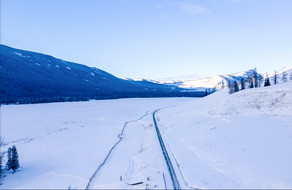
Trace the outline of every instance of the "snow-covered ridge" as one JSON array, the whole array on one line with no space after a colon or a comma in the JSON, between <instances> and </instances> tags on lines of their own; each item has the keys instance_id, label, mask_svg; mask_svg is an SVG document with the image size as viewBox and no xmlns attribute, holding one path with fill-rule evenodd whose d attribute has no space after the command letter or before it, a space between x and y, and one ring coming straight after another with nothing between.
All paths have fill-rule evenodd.
<instances>
[{"instance_id":1,"label":"snow-covered ridge","mask_svg":"<svg viewBox=\"0 0 292 190\"><path fill-rule=\"evenodd\" d=\"M272 116L292 116L292 83L286 83L282 84L279 84L275 86L250 89L243 90L233 94L227 96L227 90L222 91L217 94L211 95L205 99L208 101L213 100L212 104L209 108L208 113L212 115L239 115L260 114L264 114ZM216 100L214 99L216 96Z\"/></svg>"},{"instance_id":2,"label":"snow-covered ridge","mask_svg":"<svg viewBox=\"0 0 292 190\"><path fill-rule=\"evenodd\" d=\"M285 75L286 81L286 82L291 81L292 81L292 67L289 67L281 71L268 75L268 76L270 79L271 84L273 85L273 80L275 75L277 75L277 83L283 83L283 75Z\"/></svg>"},{"instance_id":3,"label":"snow-covered ridge","mask_svg":"<svg viewBox=\"0 0 292 190\"><path fill-rule=\"evenodd\" d=\"M241 78L246 79L251 76L255 72L252 70L248 70L248 71L231 74L223 75L218 75L216 76L199 79L191 80L172 80L160 81L148 79L140 79L142 78L135 79L125 78L126 80L139 81L147 81L159 84L161 84L173 86L201 91L205 91L206 88L210 88L223 89L227 88L227 85L229 81L231 81L230 82L235 80L239 83Z\"/></svg>"},{"instance_id":4,"label":"snow-covered ridge","mask_svg":"<svg viewBox=\"0 0 292 190\"><path fill-rule=\"evenodd\" d=\"M246 79L251 76L254 72L254 70L248 70L248 71L230 74L222 75L218 75L210 77L200 79L183 81L184 82L178 83L179 85L179 87L186 88L194 88L192 89L200 88L204 89L206 88L210 88L223 89L227 88L228 81L229 82L236 81L239 83L241 79Z\"/></svg>"},{"instance_id":5,"label":"snow-covered ridge","mask_svg":"<svg viewBox=\"0 0 292 190\"><path fill-rule=\"evenodd\" d=\"M204 90L207 88L216 88L217 90L222 89L226 89L228 85L229 82L237 81L239 84L241 79L246 80L250 77L255 73L258 75L260 74L258 73L252 69L249 69L251 70L236 73L221 75L217 75L215 76L198 79L192 80L179 80L159 81L151 81L153 82L161 84L170 85L179 87L184 88L188 88L198 90ZM278 83L282 83L283 72L287 74L287 82L292 80L292 67L288 68L283 70L279 72L277 72L278 78ZM270 74L272 75L269 75L271 81L274 75L275 74ZM265 77L264 75L261 76Z\"/></svg>"}]
</instances>

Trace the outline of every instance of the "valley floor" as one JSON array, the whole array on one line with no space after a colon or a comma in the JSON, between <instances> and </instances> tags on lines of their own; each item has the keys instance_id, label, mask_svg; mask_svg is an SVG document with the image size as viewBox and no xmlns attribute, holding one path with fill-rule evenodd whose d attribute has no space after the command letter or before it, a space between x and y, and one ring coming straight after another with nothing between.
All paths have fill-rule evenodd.
<instances>
[{"instance_id":1,"label":"valley floor","mask_svg":"<svg viewBox=\"0 0 292 190\"><path fill-rule=\"evenodd\" d=\"M144 183L138 187L142 188L146 186L159 188L164 187L163 172L168 177L165 168L162 155L156 140L151 111L163 107L179 105L184 102L189 102L193 98L147 98L143 99L136 98L132 99L105 100L85 102L57 103L26 105L8 105L1 106L1 135L4 139L4 145L0 150L5 153L3 163L6 163L7 151L8 147L16 145L18 151L21 168L19 172L13 173L7 173L0 188L6 189L57 188L66 190L69 186L73 189L84 189L93 173L104 160L112 146L119 140L119 136L126 122L123 138L113 151L104 165L93 180L89 188L131 188L128 184L143 181Z\"/></svg>"},{"instance_id":2,"label":"valley floor","mask_svg":"<svg viewBox=\"0 0 292 190\"><path fill-rule=\"evenodd\" d=\"M0 188L19 188L23 189L32 188L61 188L84 189L93 173L100 166L115 143L122 139L113 150L90 184L89 189L107 188L138 189L155 189L172 188L171 181L158 141L153 122L152 114L156 109L163 108L157 112L156 118L163 139L182 188L233 188L263 188L292 188L292 149L292 82L271 87L255 89L249 89L230 95L224 90L215 93L205 98L169 98L147 99L126 99L83 102L1 106L1 135L6 143L0 150L4 152L13 145L17 146L21 168L20 171L13 174L8 172ZM120 135L124 127L124 133Z\"/></svg>"}]
</instances>

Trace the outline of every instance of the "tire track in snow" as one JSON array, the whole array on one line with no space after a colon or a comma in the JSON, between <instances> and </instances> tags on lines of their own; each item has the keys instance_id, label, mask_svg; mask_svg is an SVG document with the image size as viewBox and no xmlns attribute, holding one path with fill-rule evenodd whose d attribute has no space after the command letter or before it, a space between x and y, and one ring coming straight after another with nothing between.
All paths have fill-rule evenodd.
<instances>
[{"instance_id":1,"label":"tire track in snow","mask_svg":"<svg viewBox=\"0 0 292 190\"><path fill-rule=\"evenodd\" d=\"M153 119L156 130L156 131L158 138L162 151L164 158L166 162L169 173L171 178L173 189L177 189L180 190L181 188L174 169L168 154L162 138L156 121L155 116L156 112L157 112L161 109L158 109L153 112Z\"/></svg>"},{"instance_id":2,"label":"tire track in snow","mask_svg":"<svg viewBox=\"0 0 292 190\"><path fill-rule=\"evenodd\" d=\"M174 189L181 189L179 182L175 173L175 171L172 164L167 152L166 148L163 141L159 130L158 125L155 118L155 114L162 109L168 108L171 107L176 107L174 106L171 106L167 107L158 109L153 112L153 118L157 134L159 140L162 150L167 166L172 180L173 188ZM199 189L193 186L189 185L189 184L184 175L180 165L171 149L169 145L168 144L169 150L180 173L182 179L185 186L191 189L199 190ZM161 144L161 143L163 143L163 147Z\"/></svg>"},{"instance_id":3,"label":"tire track in snow","mask_svg":"<svg viewBox=\"0 0 292 190\"><path fill-rule=\"evenodd\" d=\"M118 134L118 136L119 140L115 143L109 151L107 155L103 161L94 172L91 177L90 177L86 186L85 190L89 190L91 184L93 180L102 167L102 165L103 167L110 156L112 152L121 141L122 141L125 129L128 124L132 122L136 122L142 119L146 116L148 115L149 111L147 111L144 115L139 118L138 119L125 122L121 132L122 133Z\"/></svg>"}]
</instances>

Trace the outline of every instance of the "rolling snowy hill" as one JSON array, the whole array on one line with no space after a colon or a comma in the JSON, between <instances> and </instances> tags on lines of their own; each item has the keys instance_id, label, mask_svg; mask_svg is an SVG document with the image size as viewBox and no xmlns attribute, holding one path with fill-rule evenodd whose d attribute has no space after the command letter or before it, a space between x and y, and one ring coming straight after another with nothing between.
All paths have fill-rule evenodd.
<instances>
[{"instance_id":1,"label":"rolling snowy hill","mask_svg":"<svg viewBox=\"0 0 292 190\"><path fill-rule=\"evenodd\" d=\"M91 98L100 99L126 97L158 97L181 96L201 96L202 94L189 93L183 92L180 88L157 84L147 81L131 81L118 78L106 72L99 69L58 59L48 55L27 51L12 48L4 45L0 45L1 68L1 89L0 94L2 103L17 102L23 103L57 101L76 100L85 100Z\"/></svg>"}]
</instances>

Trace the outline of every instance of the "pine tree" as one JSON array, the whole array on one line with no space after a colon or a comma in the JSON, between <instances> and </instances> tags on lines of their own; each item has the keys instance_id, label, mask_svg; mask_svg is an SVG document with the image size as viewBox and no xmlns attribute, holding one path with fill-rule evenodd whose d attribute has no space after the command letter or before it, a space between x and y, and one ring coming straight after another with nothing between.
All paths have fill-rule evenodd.
<instances>
[{"instance_id":1,"label":"pine tree","mask_svg":"<svg viewBox=\"0 0 292 190\"><path fill-rule=\"evenodd\" d=\"M19 163L17 150L15 146L13 146L11 150L12 157L11 162L11 169L15 172L19 167Z\"/></svg>"},{"instance_id":2,"label":"pine tree","mask_svg":"<svg viewBox=\"0 0 292 190\"><path fill-rule=\"evenodd\" d=\"M267 86L271 86L271 84L269 78L267 78Z\"/></svg>"},{"instance_id":3,"label":"pine tree","mask_svg":"<svg viewBox=\"0 0 292 190\"><path fill-rule=\"evenodd\" d=\"M253 81L251 81L250 84L250 88L253 88L254 86Z\"/></svg>"},{"instance_id":4,"label":"pine tree","mask_svg":"<svg viewBox=\"0 0 292 190\"><path fill-rule=\"evenodd\" d=\"M217 91L216 87L213 87L212 89L212 93L216 92Z\"/></svg>"},{"instance_id":5,"label":"pine tree","mask_svg":"<svg viewBox=\"0 0 292 190\"><path fill-rule=\"evenodd\" d=\"M245 88L245 82L243 78L241 78L241 90L244 90Z\"/></svg>"},{"instance_id":6,"label":"pine tree","mask_svg":"<svg viewBox=\"0 0 292 190\"><path fill-rule=\"evenodd\" d=\"M0 152L0 180L1 178L2 179L3 168L2 167L2 156ZM1 183L1 179L0 181L0 185Z\"/></svg>"},{"instance_id":7,"label":"pine tree","mask_svg":"<svg viewBox=\"0 0 292 190\"><path fill-rule=\"evenodd\" d=\"M264 87L269 86L271 85L269 79L270 78L266 78L265 80Z\"/></svg>"},{"instance_id":8,"label":"pine tree","mask_svg":"<svg viewBox=\"0 0 292 190\"><path fill-rule=\"evenodd\" d=\"M282 74L282 79L283 83L286 82L287 82L287 74L288 73L284 72Z\"/></svg>"},{"instance_id":9,"label":"pine tree","mask_svg":"<svg viewBox=\"0 0 292 190\"><path fill-rule=\"evenodd\" d=\"M7 158L6 169L9 170L11 169L12 165L12 153L11 155L12 150L11 147L9 147L7 153Z\"/></svg>"},{"instance_id":10,"label":"pine tree","mask_svg":"<svg viewBox=\"0 0 292 190\"><path fill-rule=\"evenodd\" d=\"M222 86L221 89L224 89L225 87L225 83L223 79L221 82ZM291 75L292 77L292 72Z\"/></svg>"},{"instance_id":11,"label":"pine tree","mask_svg":"<svg viewBox=\"0 0 292 190\"><path fill-rule=\"evenodd\" d=\"M235 90L234 83L229 81L228 82L229 94L231 94L235 92Z\"/></svg>"},{"instance_id":12,"label":"pine tree","mask_svg":"<svg viewBox=\"0 0 292 190\"><path fill-rule=\"evenodd\" d=\"M237 92L239 91L239 87L237 81L234 81L234 91Z\"/></svg>"},{"instance_id":13,"label":"pine tree","mask_svg":"<svg viewBox=\"0 0 292 190\"><path fill-rule=\"evenodd\" d=\"M258 75L256 71L256 68L254 68L253 77L253 83L254 87L258 87Z\"/></svg>"},{"instance_id":14,"label":"pine tree","mask_svg":"<svg viewBox=\"0 0 292 190\"><path fill-rule=\"evenodd\" d=\"M276 85L278 81L277 82L278 76L277 75L277 71L275 70L273 78L274 80L274 85Z\"/></svg>"}]
</instances>

